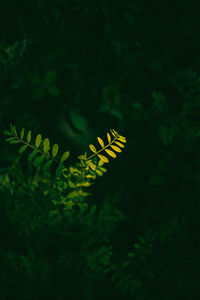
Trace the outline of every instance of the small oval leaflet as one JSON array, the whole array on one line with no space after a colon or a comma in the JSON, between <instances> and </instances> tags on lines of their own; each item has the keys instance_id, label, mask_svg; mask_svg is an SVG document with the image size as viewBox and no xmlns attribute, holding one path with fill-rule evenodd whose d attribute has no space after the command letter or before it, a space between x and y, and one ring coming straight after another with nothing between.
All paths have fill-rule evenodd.
<instances>
[{"instance_id":1,"label":"small oval leaflet","mask_svg":"<svg viewBox=\"0 0 200 300\"><path fill-rule=\"evenodd\" d=\"M109 133L107 133L108 144L109 143L111 142L111 137Z\"/></svg>"},{"instance_id":2,"label":"small oval leaflet","mask_svg":"<svg viewBox=\"0 0 200 300\"><path fill-rule=\"evenodd\" d=\"M60 177L62 173L63 164L62 163L60 164L59 165L56 170L56 177Z\"/></svg>"},{"instance_id":3,"label":"small oval leaflet","mask_svg":"<svg viewBox=\"0 0 200 300\"><path fill-rule=\"evenodd\" d=\"M29 145L25 145L21 147L18 151L19 154L20 152L20 154L24 152L28 146Z\"/></svg>"},{"instance_id":4,"label":"small oval leaflet","mask_svg":"<svg viewBox=\"0 0 200 300\"><path fill-rule=\"evenodd\" d=\"M41 141L41 136L42 138L41 134L38 134L36 138L35 144L37 149L40 145Z\"/></svg>"},{"instance_id":5,"label":"small oval leaflet","mask_svg":"<svg viewBox=\"0 0 200 300\"><path fill-rule=\"evenodd\" d=\"M119 142L115 141L115 145L116 144L122 148L124 148L124 145Z\"/></svg>"},{"instance_id":6,"label":"small oval leaflet","mask_svg":"<svg viewBox=\"0 0 200 300\"><path fill-rule=\"evenodd\" d=\"M27 134L27 142L30 143L31 139L31 130L29 130Z\"/></svg>"},{"instance_id":7,"label":"small oval leaflet","mask_svg":"<svg viewBox=\"0 0 200 300\"><path fill-rule=\"evenodd\" d=\"M14 144L19 143L21 142L18 140L12 140L11 139L10 144Z\"/></svg>"},{"instance_id":8,"label":"small oval leaflet","mask_svg":"<svg viewBox=\"0 0 200 300\"><path fill-rule=\"evenodd\" d=\"M102 147L103 149L104 145L104 144L103 140L99 137L97 137L99 143Z\"/></svg>"},{"instance_id":9,"label":"small oval leaflet","mask_svg":"<svg viewBox=\"0 0 200 300\"><path fill-rule=\"evenodd\" d=\"M99 158L103 161L107 163L109 162L108 158L105 157L105 156L98 154L97 154Z\"/></svg>"},{"instance_id":10,"label":"small oval leaflet","mask_svg":"<svg viewBox=\"0 0 200 300\"><path fill-rule=\"evenodd\" d=\"M117 135L114 133L112 129L110 129L111 132L114 137Z\"/></svg>"},{"instance_id":11,"label":"small oval leaflet","mask_svg":"<svg viewBox=\"0 0 200 300\"><path fill-rule=\"evenodd\" d=\"M64 152L64 153L61 158L60 162L64 162L69 156L70 152L68 151Z\"/></svg>"},{"instance_id":12,"label":"small oval leaflet","mask_svg":"<svg viewBox=\"0 0 200 300\"><path fill-rule=\"evenodd\" d=\"M117 137L117 140L121 141L122 143L126 143L126 139L122 137Z\"/></svg>"},{"instance_id":13,"label":"small oval leaflet","mask_svg":"<svg viewBox=\"0 0 200 300\"><path fill-rule=\"evenodd\" d=\"M47 161L44 165L43 164L42 171L45 171L49 169L53 162L53 160L51 160Z\"/></svg>"},{"instance_id":14,"label":"small oval leaflet","mask_svg":"<svg viewBox=\"0 0 200 300\"><path fill-rule=\"evenodd\" d=\"M50 142L48 138L45 138L44 141L43 145L44 149L44 153L47 153L50 147L49 148Z\"/></svg>"},{"instance_id":15,"label":"small oval leaflet","mask_svg":"<svg viewBox=\"0 0 200 300\"><path fill-rule=\"evenodd\" d=\"M113 151L106 149L105 150L111 157L116 158L116 155Z\"/></svg>"},{"instance_id":16,"label":"small oval leaflet","mask_svg":"<svg viewBox=\"0 0 200 300\"><path fill-rule=\"evenodd\" d=\"M58 152L58 144L54 144L52 150L52 154L54 158L57 154Z\"/></svg>"},{"instance_id":17,"label":"small oval leaflet","mask_svg":"<svg viewBox=\"0 0 200 300\"><path fill-rule=\"evenodd\" d=\"M114 150L117 152L121 152L121 149L119 147L112 145L110 145L113 149Z\"/></svg>"},{"instance_id":18,"label":"small oval leaflet","mask_svg":"<svg viewBox=\"0 0 200 300\"><path fill-rule=\"evenodd\" d=\"M96 168L96 165L90 160L89 159L88 163L90 167L94 172Z\"/></svg>"},{"instance_id":19,"label":"small oval leaflet","mask_svg":"<svg viewBox=\"0 0 200 300\"><path fill-rule=\"evenodd\" d=\"M28 161L31 162L35 156L36 156L37 152L35 149L33 152L28 155Z\"/></svg>"},{"instance_id":20,"label":"small oval leaflet","mask_svg":"<svg viewBox=\"0 0 200 300\"><path fill-rule=\"evenodd\" d=\"M43 154L42 156L38 157L34 160L33 165L35 167L39 167L43 161L45 157Z\"/></svg>"},{"instance_id":21,"label":"small oval leaflet","mask_svg":"<svg viewBox=\"0 0 200 300\"><path fill-rule=\"evenodd\" d=\"M95 146L91 144L90 143L89 147L92 152L96 153L97 152Z\"/></svg>"},{"instance_id":22,"label":"small oval leaflet","mask_svg":"<svg viewBox=\"0 0 200 300\"><path fill-rule=\"evenodd\" d=\"M24 127L21 131L20 136L21 140L23 140L25 129Z\"/></svg>"}]
</instances>

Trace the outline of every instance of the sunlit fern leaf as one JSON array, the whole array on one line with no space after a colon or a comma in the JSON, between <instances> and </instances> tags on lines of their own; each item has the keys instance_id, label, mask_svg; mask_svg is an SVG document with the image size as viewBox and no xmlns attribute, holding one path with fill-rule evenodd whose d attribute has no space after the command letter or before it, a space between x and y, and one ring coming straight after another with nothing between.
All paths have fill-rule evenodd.
<instances>
[{"instance_id":1,"label":"sunlit fern leaf","mask_svg":"<svg viewBox=\"0 0 200 300\"><path fill-rule=\"evenodd\" d=\"M111 157L116 158L116 155L113 151L106 149L105 150Z\"/></svg>"},{"instance_id":2,"label":"sunlit fern leaf","mask_svg":"<svg viewBox=\"0 0 200 300\"><path fill-rule=\"evenodd\" d=\"M96 170L96 173L100 176L104 175L103 174L103 172L99 170Z\"/></svg>"},{"instance_id":3,"label":"sunlit fern leaf","mask_svg":"<svg viewBox=\"0 0 200 300\"><path fill-rule=\"evenodd\" d=\"M60 162L64 162L69 156L70 152L69 151L65 151L67 152L64 152L61 158Z\"/></svg>"},{"instance_id":4,"label":"sunlit fern leaf","mask_svg":"<svg viewBox=\"0 0 200 300\"><path fill-rule=\"evenodd\" d=\"M26 145L22 146L20 149L19 147L18 153L20 153L20 154L24 152L28 146L29 145Z\"/></svg>"},{"instance_id":5,"label":"sunlit fern leaf","mask_svg":"<svg viewBox=\"0 0 200 300\"><path fill-rule=\"evenodd\" d=\"M121 149L119 147L112 145L110 145L113 149L114 150L117 152L121 152Z\"/></svg>"},{"instance_id":6,"label":"sunlit fern leaf","mask_svg":"<svg viewBox=\"0 0 200 300\"><path fill-rule=\"evenodd\" d=\"M108 144L109 143L111 142L111 137L109 133L107 133Z\"/></svg>"},{"instance_id":7,"label":"sunlit fern leaf","mask_svg":"<svg viewBox=\"0 0 200 300\"><path fill-rule=\"evenodd\" d=\"M89 147L92 152L96 153L97 152L95 146L91 144L90 143Z\"/></svg>"},{"instance_id":8,"label":"sunlit fern leaf","mask_svg":"<svg viewBox=\"0 0 200 300\"><path fill-rule=\"evenodd\" d=\"M23 128L20 133L20 137L22 141L24 136L25 130L25 128Z\"/></svg>"},{"instance_id":9,"label":"sunlit fern leaf","mask_svg":"<svg viewBox=\"0 0 200 300\"><path fill-rule=\"evenodd\" d=\"M91 169L94 171L96 170L96 165L94 163L93 164L91 160L89 160L88 163Z\"/></svg>"},{"instance_id":10,"label":"sunlit fern leaf","mask_svg":"<svg viewBox=\"0 0 200 300\"><path fill-rule=\"evenodd\" d=\"M117 135L114 133L112 129L110 129L111 132L114 137Z\"/></svg>"},{"instance_id":11,"label":"sunlit fern leaf","mask_svg":"<svg viewBox=\"0 0 200 300\"><path fill-rule=\"evenodd\" d=\"M109 162L108 158L105 157L105 156L98 154L97 154L99 158L103 161L107 163Z\"/></svg>"},{"instance_id":12,"label":"sunlit fern leaf","mask_svg":"<svg viewBox=\"0 0 200 300\"><path fill-rule=\"evenodd\" d=\"M122 148L124 148L124 145L119 142L115 141L115 145L116 144Z\"/></svg>"},{"instance_id":13,"label":"sunlit fern leaf","mask_svg":"<svg viewBox=\"0 0 200 300\"><path fill-rule=\"evenodd\" d=\"M101 167L104 163L104 161L100 160L99 159L98 166Z\"/></svg>"},{"instance_id":14,"label":"sunlit fern leaf","mask_svg":"<svg viewBox=\"0 0 200 300\"><path fill-rule=\"evenodd\" d=\"M120 136L119 135L116 139L122 142L122 143L126 143L126 139L124 137Z\"/></svg>"},{"instance_id":15,"label":"sunlit fern leaf","mask_svg":"<svg viewBox=\"0 0 200 300\"><path fill-rule=\"evenodd\" d=\"M58 144L54 144L52 150L52 156L55 157L57 155L58 151Z\"/></svg>"},{"instance_id":16,"label":"sunlit fern leaf","mask_svg":"<svg viewBox=\"0 0 200 300\"><path fill-rule=\"evenodd\" d=\"M38 134L36 138L35 144L37 149L40 145L42 136L40 135L42 134Z\"/></svg>"},{"instance_id":17,"label":"sunlit fern leaf","mask_svg":"<svg viewBox=\"0 0 200 300\"><path fill-rule=\"evenodd\" d=\"M47 153L49 151L50 147L50 142L48 138L45 138L43 144L44 153Z\"/></svg>"},{"instance_id":18,"label":"sunlit fern leaf","mask_svg":"<svg viewBox=\"0 0 200 300\"><path fill-rule=\"evenodd\" d=\"M103 149L104 145L104 144L103 140L99 137L97 137L99 143L102 147Z\"/></svg>"}]
</instances>

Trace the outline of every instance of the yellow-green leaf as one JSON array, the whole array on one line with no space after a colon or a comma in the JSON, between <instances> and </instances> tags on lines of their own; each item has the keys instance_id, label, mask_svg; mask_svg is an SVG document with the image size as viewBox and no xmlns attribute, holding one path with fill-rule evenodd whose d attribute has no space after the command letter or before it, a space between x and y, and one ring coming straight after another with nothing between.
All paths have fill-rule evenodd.
<instances>
[{"instance_id":1,"label":"yellow-green leaf","mask_svg":"<svg viewBox=\"0 0 200 300\"><path fill-rule=\"evenodd\" d=\"M111 141L111 137L109 133L107 133L107 137L109 144Z\"/></svg>"},{"instance_id":2,"label":"yellow-green leaf","mask_svg":"<svg viewBox=\"0 0 200 300\"><path fill-rule=\"evenodd\" d=\"M45 138L43 143L44 153L47 153L50 148L50 145L49 147L50 143L50 142L48 138Z\"/></svg>"},{"instance_id":3,"label":"yellow-green leaf","mask_svg":"<svg viewBox=\"0 0 200 300\"><path fill-rule=\"evenodd\" d=\"M64 152L64 154L62 156L60 161L63 162L69 157L70 152L68 151Z\"/></svg>"},{"instance_id":4,"label":"yellow-green leaf","mask_svg":"<svg viewBox=\"0 0 200 300\"><path fill-rule=\"evenodd\" d=\"M91 162L93 161L89 160L88 163L92 170L95 171L96 167L97 166L93 163Z\"/></svg>"},{"instance_id":5,"label":"yellow-green leaf","mask_svg":"<svg viewBox=\"0 0 200 300\"><path fill-rule=\"evenodd\" d=\"M116 135L112 129L110 129L111 132L114 137L116 136Z\"/></svg>"},{"instance_id":6,"label":"yellow-green leaf","mask_svg":"<svg viewBox=\"0 0 200 300\"><path fill-rule=\"evenodd\" d=\"M31 130L29 130L27 134L27 142L30 143L31 139Z\"/></svg>"},{"instance_id":7,"label":"yellow-green leaf","mask_svg":"<svg viewBox=\"0 0 200 300\"><path fill-rule=\"evenodd\" d=\"M90 143L89 147L92 152L96 153L97 152L95 146L91 144Z\"/></svg>"},{"instance_id":8,"label":"yellow-green leaf","mask_svg":"<svg viewBox=\"0 0 200 300\"><path fill-rule=\"evenodd\" d=\"M59 149L58 144L54 144L52 150L52 154L54 158L56 156L58 152L58 147Z\"/></svg>"},{"instance_id":9,"label":"yellow-green leaf","mask_svg":"<svg viewBox=\"0 0 200 300\"><path fill-rule=\"evenodd\" d=\"M116 155L113 151L106 149L105 150L111 157L116 158Z\"/></svg>"},{"instance_id":10,"label":"yellow-green leaf","mask_svg":"<svg viewBox=\"0 0 200 300\"><path fill-rule=\"evenodd\" d=\"M21 140L23 140L25 129L24 127L21 131L20 136Z\"/></svg>"},{"instance_id":11,"label":"yellow-green leaf","mask_svg":"<svg viewBox=\"0 0 200 300\"><path fill-rule=\"evenodd\" d=\"M103 140L99 137L97 137L99 143L102 147L103 149L104 145L104 144Z\"/></svg>"},{"instance_id":12,"label":"yellow-green leaf","mask_svg":"<svg viewBox=\"0 0 200 300\"><path fill-rule=\"evenodd\" d=\"M118 140L124 143L126 143L126 139L124 137L118 136L117 139Z\"/></svg>"},{"instance_id":13,"label":"yellow-green leaf","mask_svg":"<svg viewBox=\"0 0 200 300\"><path fill-rule=\"evenodd\" d=\"M96 172L99 176L102 176L103 174L103 172L97 169Z\"/></svg>"},{"instance_id":14,"label":"yellow-green leaf","mask_svg":"<svg viewBox=\"0 0 200 300\"><path fill-rule=\"evenodd\" d=\"M98 166L101 167L104 163L104 161L100 160L99 159Z\"/></svg>"},{"instance_id":15,"label":"yellow-green leaf","mask_svg":"<svg viewBox=\"0 0 200 300\"><path fill-rule=\"evenodd\" d=\"M116 144L122 148L124 148L124 145L119 142L115 141Z\"/></svg>"},{"instance_id":16,"label":"yellow-green leaf","mask_svg":"<svg viewBox=\"0 0 200 300\"><path fill-rule=\"evenodd\" d=\"M37 149L40 145L41 141L41 136L42 138L41 134L38 134L36 138L35 144Z\"/></svg>"},{"instance_id":17,"label":"yellow-green leaf","mask_svg":"<svg viewBox=\"0 0 200 300\"><path fill-rule=\"evenodd\" d=\"M108 158L102 155L98 154L97 154L99 158L103 161L107 163L109 162Z\"/></svg>"},{"instance_id":18,"label":"yellow-green leaf","mask_svg":"<svg viewBox=\"0 0 200 300\"><path fill-rule=\"evenodd\" d=\"M109 145L117 152L121 152L121 149L118 147L113 145Z\"/></svg>"}]
</instances>

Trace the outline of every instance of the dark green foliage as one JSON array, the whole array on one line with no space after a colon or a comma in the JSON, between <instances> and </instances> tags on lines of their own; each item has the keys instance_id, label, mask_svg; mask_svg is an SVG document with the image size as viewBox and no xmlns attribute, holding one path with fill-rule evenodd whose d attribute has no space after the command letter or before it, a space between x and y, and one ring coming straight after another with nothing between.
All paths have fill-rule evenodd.
<instances>
[{"instance_id":1,"label":"dark green foliage","mask_svg":"<svg viewBox=\"0 0 200 300\"><path fill-rule=\"evenodd\" d=\"M199 239L200 217L200 142L200 84L199 3L186 0L176 1L110 1L32 0L24 1L9 0L0 2L0 131L7 129L10 122L17 124L6 131L6 139L11 145L6 144L2 135L0 144L0 300L29 299L138 300L195 300L200 298L200 246ZM127 136L127 146L124 139L113 144L113 133L105 134L110 127ZM87 156L88 145L93 152Z\"/></svg>"}]
</instances>

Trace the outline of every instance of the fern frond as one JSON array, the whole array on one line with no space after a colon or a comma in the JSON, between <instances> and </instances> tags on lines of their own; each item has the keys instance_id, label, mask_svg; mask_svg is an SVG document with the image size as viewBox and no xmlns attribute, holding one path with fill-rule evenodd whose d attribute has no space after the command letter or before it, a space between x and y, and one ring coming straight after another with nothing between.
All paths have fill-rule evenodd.
<instances>
[{"instance_id":1,"label":"fern frond","mask_svg":"<svg viewBox=\"0 0 200 300\"><path fill-rule=\"evenodd\" d=\"M28 161L32 163L34 167L41 167L42 171L43 171L47 174L51 174L47 172L49 170L53 162L55 162L59 164L56 170L56 175L58 178L62 174L63 164L65 160L69 157L70 152L68 151L64 152L60 160L57 160L56 157L57 156L59 147L57 143L52 146L52 157L50 154L50 142L48 138L43 139L42 141L42 136L41 134L37 134L35 141L32 145L31 143L32 139L32 131L30 130L28 131L25 139L24 140L25 134L25 129L23 128L20 132L20 138L17 134L17 132L16 127L11 124L10 123L10 127L11 131L6 130L2 133L11 136L5 140L11 144L23 143L22 144L24 145L19 148L18 153L21 154L28 148L32 149L32 151L28 156Z\"/></svg>"},{"instance_id":2,"label":"fern frond","mask_svg":"<svg viewBox=\"0 0 200 300\"><path fill-rule=\"evenodd\" d=\"M108 143L109 144L105 145L103 140L99 137L97 137L97 139L99 143L102 148L101 149L97 151L94 145L90 144L89 146L90 150L94 153L86 160L92 160L90 159L94 157L97 156L104 162L108 164L109 160L104 154L103 156L101 152L104 151L110 156L114 158L116 158L116 153L111 150L113 150L120 154L121 150L120 148L124 148L123 142L124 143L126 143L126 138L118 134L118 132L113 129L110 129L110 131L112 135L114 138L112 141L111 136L107 131L107 135ZM111 149L107 148L110 147ZM115 144L117 145L114 145Z\"/></svg>"}]
</instances>

